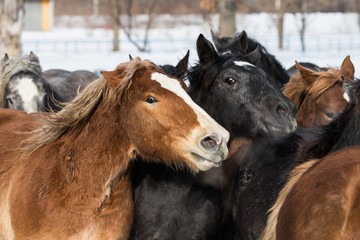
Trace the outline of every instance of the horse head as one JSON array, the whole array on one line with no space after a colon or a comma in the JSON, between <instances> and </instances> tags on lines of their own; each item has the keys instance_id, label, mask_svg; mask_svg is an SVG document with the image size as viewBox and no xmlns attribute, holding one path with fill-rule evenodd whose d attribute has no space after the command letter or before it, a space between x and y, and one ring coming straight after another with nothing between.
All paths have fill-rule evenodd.
<instances>
[{"instance_id":1,"label":"horse head","mask_svg":"<svg viewBox=\"0 0 360 240\"><path fill-rule=\"evenodd\" d=\"M295 119L296 109L296 105L286 98L280 91L270 84L264 71L248 62L246 56L239 55L235 56L228 54L218 54L211 43L201 34L197 40L197 50L199 58L199 63L191 69L189 74L190 86L189 92L193 99L197 102L216 120L230 132L231 137L242 137L254 138L262 136L269 136L276 137L291 133L295 130L297 125Z\"/></svg>"},{"instance_id":2,"label":"horse head","mask_svg":"<svg viewBox=\"0 0 360 240\"><path fill-rule=\"evenodd\" d=\"M135 153L139 155L144 159L167 160L171 161L170 165L180 162L190 166L194 171L205 170L215 166L219 166L228 154L227 144L229 137L229 133L212 119L207 113L193 102L187 92L186 85L179 79L171 77L163 73L160 68L154 65L149 61L140 61L137 57L128 64L138 69L135 71L129 71L129 66L122 64L114 71L102 72L104 77L114 89L123 89L120 100L122 104L118 105L119 111L126 113L126 128ZM132 124L139 122L143 124ZM145 63L145 67L140 65ZM170 145L172 148L166 147Z\"/></svg>"},{"instance_id":3,"label":"horse head","mask_svg":"<svg viewBox=\"0 0 360 240\"><path fill-rule=\"evenodd\" d=\"M343 61L340 69L334 68L330 68L326 71L317 71L306 68L296 62L298 73L292 75L290 81L284 88L283 94L298 105L297 121L299 125L303 127L308 127L316 125L325 125L329 123L340 114L348 103L348 99L344 95L342 84L344 80L353 81L354 77L354 67L348 55Z\"/></svg>"},{"instance_id":4,"label":"horse head","mask_svg":"<svg viewBox=\"0 0 360 240\"><path fill-rule=\"evenodd\" d=\"M51 91L44 79L38 57L32 52L29 53L31 54L16 58L10 59L6 53L1 62L1 76L0 107L18 110L22 110L29 113L32 112L45 111L49 111L52 96Z\"/></svg>"}]
</instances>

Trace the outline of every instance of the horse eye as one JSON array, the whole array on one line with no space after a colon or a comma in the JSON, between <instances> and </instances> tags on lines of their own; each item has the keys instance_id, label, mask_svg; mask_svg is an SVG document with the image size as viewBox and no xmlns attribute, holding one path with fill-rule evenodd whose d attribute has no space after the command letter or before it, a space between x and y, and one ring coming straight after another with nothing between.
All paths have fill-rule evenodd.
<instances>
[{"instance_id":1,"label":"horse eye","mask_svg":"<svg viewBox=\"0 0 360 240\"><path fill-rule=\"evenodd\" d=\"M324 114L329 118L332 119L335 117L335 114L330 112L328 112Z\"/></svg>"},{"instance_id":2,"label":"horse eye","mask_svg":"<svg viewBox=\"0 0 360 240\"><path fill-rule=\"evenodd\" d=\"M232 78L226 78L225 81L227 84L231 85L236 82L236 80Z\"/></svg>"},{"instance_id":3,"label":"horse eye","mask_svg":"<svg viewBox=\"0 0 360 240\"><path fill-rule=\"evenodd\" d=\"M342 76L341 75L341 79L344 83L345 78Z\"/></svg>"},{"instance_id":4,"label":"horse eye","mask_svg":"<svg viewBox=\"0 0 360 240\"><path fill-rule=\"evenodd\" d=\"M148 96L146 100L147 103L152 104L158 101L151 96Z\"/></svg>"},{"instance_id":5,"label":"horse eye","mask_svg":"<svg viewBox=\"0 0 360 240\"><path fill-rule=\"evenodd\" d=\"M11 98L7 98L7 100L9 104L13 104L13 100L12 102Z\"/></svg>"}]
</instances>

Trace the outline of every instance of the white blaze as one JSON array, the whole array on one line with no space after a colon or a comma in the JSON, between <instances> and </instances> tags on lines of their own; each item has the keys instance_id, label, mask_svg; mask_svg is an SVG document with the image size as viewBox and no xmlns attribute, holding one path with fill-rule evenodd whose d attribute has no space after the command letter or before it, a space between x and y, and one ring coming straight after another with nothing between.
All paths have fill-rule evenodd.
<instances>
[{"instance_id":1,"label":"white blaze","mask_svg":"<svg viewBox=\"0 0 360 240\"><path fill-rule=\"evenodd\" d=\"M40 93L36 85L31 78L26 77L24 78L18 79L17 82L16 87L15 85L14 90L18 92L18 93L21 97L24 105L24 111L28 113L38 111L38 102L42 103L43 93Z\"/></svg>"},{"instance_id":2,"label":"white blaze","mask_svg":"<svg viewBox=\"0 0 360 240\"><path fill-rule=\"evenodd\" d=\"M346 101L349 102L350 102L350 98L346 92L344 92L343 96Z\"/></svg>"},{"instance_id":3,"label":"white blaze","mask_svg":"<svg viewBox=\"0 0 360 240\"><path fill-rule=\"evenodd\" d=\"M234 64L238 66L249 66L256 67L254 65L248 62L244 61L234 61Z\"/></svg>"},{"instance_id":4,"label":"white blaze","mask_svg":"<svg viewBox=\"0 0 360 240\"><path fill-rule=\"evenodd\" d=\"M216 123L214 119L213 119L200 107L194 102L188 94L183 88L178 80L169 77L163 74L156 72L151 75L151 79L156 81L160 83L162 87L174 93L185 101L185 103L191 107L193 109L197 116L199 122L201 126L205 127L207 129L209 126L209 124L216 124L218 130L223 129L220 125ZM226 136L225 132L226 130L225 129L221 132L224 133L222 136ZM206 127L202 125L205 123Z\"/></svg>"}]
</instances>

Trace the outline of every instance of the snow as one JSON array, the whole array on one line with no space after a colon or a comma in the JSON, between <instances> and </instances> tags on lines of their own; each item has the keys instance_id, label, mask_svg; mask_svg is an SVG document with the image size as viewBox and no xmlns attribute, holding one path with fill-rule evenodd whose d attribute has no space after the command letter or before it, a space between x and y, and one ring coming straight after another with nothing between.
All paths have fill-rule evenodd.
<instances>
[{"instance_id":1,"label":"snow","mask_svg":"<svg viewBox=\"0 0 360 240\"><path fill-rule=\"evenodd\" d=\"M70 70L86 69L91 71L108 70L114 69L119 63L128 61L130 53L133 57L138 56L142 58L151 60L157 64L175 64L190 50L190 63L194 64L197 60L195 46L197 37L201 33L211 41L211 35L209 25L198 15L183 15L179 16L163 15L155 19L156 27L149 30L149 50L145 52L140 52L129 42L124 34L120 31L120 52L112 52L112 30L107 29L71 28L67 27L73 18L67 17L65 24L57 24L50 32L24 31L22 35L23 49L24 54L33 51L39 57L43 70L55 68ZM308 25L305 35L306 51L302 52L298 30L300 26L300 15L286 14L284 30L284 50L279 50L277 46L277 39L274 16L266 13L258 14L243 14L237 15L237 31L245 30L250 37L257 40L287 68L294 64L295 60L311 62L321 66L340 66L344 58L349 54L356 69L360 64L360 40L359 27L357 23L357 15L353 13L318 13L308 14ZM141 28L133 30L134 38L139 40L139 44L145 33ZM218 16L214 16L212 24L216 27ZM146 16L138 16L139 21L146 21ZM358 78L360 71L356 71L356 75Z\"/></svg>"}]
</instances>

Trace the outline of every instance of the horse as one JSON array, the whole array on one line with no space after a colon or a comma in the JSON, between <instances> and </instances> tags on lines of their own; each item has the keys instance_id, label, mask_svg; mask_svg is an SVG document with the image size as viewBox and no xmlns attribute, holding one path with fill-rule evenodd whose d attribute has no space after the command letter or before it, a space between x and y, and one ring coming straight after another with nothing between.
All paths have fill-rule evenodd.
<instances>
[{"instance_id":1,"label":"horse","mask_svg":"<svg viewBox=\"0 0 360 240\"><path fill-rule=\"evenodd\" d=\"M249 63L244 56L235 56L228 54L219 54L209 40L200 34L197 40L196 45L199 61L195 66L191 67L186 77L190 81L189 94L194 100L229 131L231 145L241 139L265 135L279 137L291 133L296 127L296 105L282 95L280 91L269 83L263 70ZM133 177L135 205L135 214L131 239L220 239L222 234L223 205L224 187L231 183L231 176L223 173L224 169L232 169L237 163L224 162L221 167L194 175L189 172L154 165L144 164L134 167Z\"/></svg>"},{"instance_id":2,"label":"horse","mask_svg":"<svg viewBox=\"0 0 360 240\"><path fill-rule=\"evenodd\" d=\"M326 71L329 69L326 67L320 67L317 65L313 63L307 62L299 62L300 65L309 69L316 71ZM296 64L295 64L286 70L289 75L290 76L291 76L296 73L299 73Z\"/></svg>"},{"instance_id":3,"label":"horse","mask_svg":"<svg viewBox=\"0 0 360 240\"><path fill-rule=\"evenodd\" d=\"M304 128L317 125L325 125L329 123L340 114L348 103L348 99L344 98L344 91L342 87L343 78L349 81L354 81L354 75L355 69L348 55L343 61L340 68L330 68L326 71L315 71L304 67L296 61L297 73L292 75L289 81L283 88L283 94L292 101L297 104L298 108L297 119L298 125Z\"/></svg>"},{"instance_id":4,"label":"horse","mask_svg":"<svg viewBox=\"0 0 360 240\"><path fill-rule=\"evenodd\" d=\"M305 145L297 156L297 161L302 163L291 172L287 183L280 193L271 211L266 229L264 231L261 239L265 240L270 239L356 239L360 239L359 210L359 191L360 161L359 157L360 151L360 135L358 129L360 117L360 87L358 82L349 82L345 81L344 86L345 92L351 101L342 114L328 125L322 127L322 131L318 138Z\"/></svg>"},{"instance_id":5,"label":"horse","mask_svg":"<svg viewBox=\"0 0 360 240\"><path fill-rule=\"evenodd\" d=\"M45 81L38 57L31 51L30 54L15 58L9 58L6 53L1 61L0 107L13 109L22 110L28 113L40 111L58 111L61 109L60 102L64 100L58 95L56 91L53 91L49 84Z\"/></svg>"},{"instance_id":6,"label":"horse","mask_svg":"<svg viewBox=\"0 0 360 240\"><path fill-rule=\"evenodd\" d=\"M270 54L259 42L254 39L248 37L245 31L236 34L233 38L229 37L225 37L219 38L211 31L212 38L217 50L221 53L230 53L236 56L240 54L245 55L250 52L254 51L257 48L259 48L260 59L258 60L254 59L253 61L250 60L251 63L261 68L268 74L269 80L273 85L280 89L289 81L289 75L280 62L276 59L274 55Z\"/></svg>"},{"instance_id":7,"label":"horse","mask_svg":"<svg viewBox=\"0 0 360 240\"><path fill-rule=\"evenodd\" d=\"M186 85L179 79L165 75L152 61L135 58L132 62L122 63L113 71L102 71L102 76L89 85L70 103L57 113L38 113L34 116L14 110L0 109L0 239L128 239L133 219L133 196L130 179L132 161L137 156L141 156L145 161L162 163L175 168L182 168L186 166L193 172L204 171L221 164L228 154L227 143L229 139L229 132L222 127L202 109L194 103L186 92Z\"/></svg>"},{"instance_id":8,"label":"horse","mask_svg":"<svg viewBox=\"0 0 360 240\"><path fill-rule=\"evenodd\" d=\"M79 93L83 89L89 84L99 77L98 75L92 72L85 70L78 70L73 72L61 69L50 69L45 71L44 72L44 76L47 82L53 90L57 92L65 102L69 102L73 100Z\"/></svg>"},{"instance_id":9,"label":"horse","mask_svg":"<svg viewBox=\"0 0 360 240\"><path fill-rule=\"evenodd\" d=\"M267 218L267 212L275 202L279 193L286 182L288 175L299 163L296 159L299 151L303 153L303 142L311 142L319 133L319 126L313 126L310 128L304 129L299 127L296 132L282 139L275 140L273 139L261 138L254 140L249 147L247 152L240 160L240 168L236 175L233 191L232 209L232 213L231 217L234 231L233 235L228 236L231 239L240 239L249 240L258 239L266 226ZM354 68L348 56L343 62L341 69L329 69L329 72L318 73L305 68L298 64L300 74L305 77L295 80L293 76L286 87L292 86L292 90L295 95L304 99L311 99L315 93L319 95L319 93L326 94L327 89L331 88L334 84L338 84L341 89L332 96L333 98L343 100L347 98L346 93L344 96L343 82L353 80ZM306 90L305 84L312 86L311 91ZM307 103L314 106L316 102L312 100ZM300 106L297 116L302 109ZM286 97L288 92L283 92ZM291 96L290 99L297 103ZM324 150L325 146L319 149ZM308 81L303 83L303 79ZM347 100L344 105L348 105ZM321 108L318 106L312 108Z\"/></svg>"}]
</instances>

